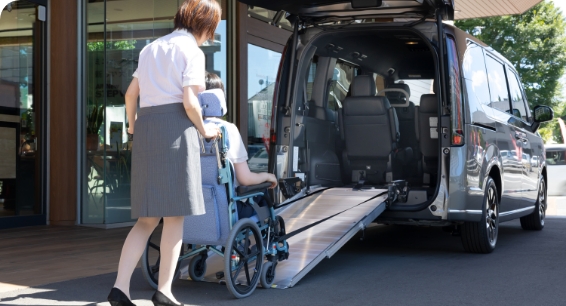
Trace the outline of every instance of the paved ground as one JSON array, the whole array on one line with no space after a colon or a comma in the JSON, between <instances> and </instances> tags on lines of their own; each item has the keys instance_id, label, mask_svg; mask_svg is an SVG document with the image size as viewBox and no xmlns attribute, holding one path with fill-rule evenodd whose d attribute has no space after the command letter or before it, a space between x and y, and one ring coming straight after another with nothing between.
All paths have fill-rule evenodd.
<instances>
[{"instance_id":1,"label":"paved ground","mask_svg":"<svg viewBox=\"0 0 566 306\"><path fill-rule=\"evenodd\" d=\"M284 290L258 290L249 298L242 300L234 300L223 285L185 281L175 281L174 293L179 300L190 305L326 305L330 304L385 305L565 305L566 292L563 288L566 281L566 218L552 217L547 219L546 228L541 232L528 232L521 229L518 221L502 224L497 249L494 253L487 255L466 254L462 249L459 237L454 237L438 228L419 228L399 226L374 226L366 231L365 240L355 238L332 258L325 260L293 288ZM104 300L114 280L115 272L97 276L39 286L0 294L0 305L109 305ZM137 269L132 282L132 294L137 305L151 305L150 298L153 292L143 278L141 272Z\"/></svg>"}]
</instances>

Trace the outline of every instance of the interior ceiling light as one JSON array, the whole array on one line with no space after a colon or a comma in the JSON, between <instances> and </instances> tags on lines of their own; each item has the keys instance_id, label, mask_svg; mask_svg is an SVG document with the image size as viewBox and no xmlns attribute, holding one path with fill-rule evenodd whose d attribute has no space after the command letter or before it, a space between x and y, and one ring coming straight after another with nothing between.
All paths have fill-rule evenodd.
<instances>
[{"instance_id":1,"label":"interior ceiling light","mask_svg":"<svg viewBox=\"0 0 566 306\"><path fill-rule=\"evenodd\" d=\"M408 45L415 45L419 43L416 41L409 41L405 43Z\"/></svg>"},{"instance_id":2,"label":"interior ceiling light","mask_svg":"<svg viewBox=\"0 0 566 306\"><path fill-rule=\"evenodd\" d=\"M326 48L327 49L332 52L337 53L343 50L343 47L337 46L331 43L327 45Z\"/></svg>"}]
</instances>

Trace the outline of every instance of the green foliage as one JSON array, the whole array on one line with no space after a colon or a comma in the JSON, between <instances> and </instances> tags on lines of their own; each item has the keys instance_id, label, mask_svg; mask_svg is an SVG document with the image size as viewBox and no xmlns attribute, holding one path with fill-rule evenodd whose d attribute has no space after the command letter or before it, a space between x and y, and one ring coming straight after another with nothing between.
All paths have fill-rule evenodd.
<instances>
[{"instance_id":1,"label":"green foliage","mask_svg":"<svg viewBox=\"0 0 566 306\"><path fill-rule=\"evenodd\" d=\"M560 80L565 71L566 59L566 24L560 10L554 6L553 2L545 0L521 15L492 17L465 20L455 22L456 26L478 38L499 52L511 62L521 77L531 109L536 105L547 105L553 107L556 116L563 115L564 102L561 93L562 87ZM558 131L555 122L545 124L539 132L548 140L553 131Z\"/></svg>"},{"instance_id":2,"label":"green foliage","mask_svg":"<svg viewBox=\"0 0 566 306\"><path fill-rule=\"evenodd\" d=\"M102 122L104 118L104 106L94 105L87 116L87 134L97 134L100 129Z\"/></svg>"},{"instance_id":3,"label":"green foliage","mask_svg":"<svg viewBox=\"0 0 566 306\"><path fill-rule=\"evenodd\" d=\"M123 40L121 41L107 42L106 46L106 50L131 50L135 49L135 44L138 42L135 40ZM92 52L95 51L104 51L104 42L88 42L87 45L88 51Z\"/></svg>"}]
</instances>

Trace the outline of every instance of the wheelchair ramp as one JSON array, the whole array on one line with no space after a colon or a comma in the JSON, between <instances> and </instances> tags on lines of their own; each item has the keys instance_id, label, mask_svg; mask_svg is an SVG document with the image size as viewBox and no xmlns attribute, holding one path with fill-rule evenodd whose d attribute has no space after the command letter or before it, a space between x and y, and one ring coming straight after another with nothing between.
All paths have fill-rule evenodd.
<instances>
[{"instance_id":1,"label":"wheelchair ramp","mask_svg":"<svg viewBox=\"0 0 566 306\"><path fill-rule=\"evenodd\" d=\"M329 258L334 254L360 230L364 228L381 214L385 209L385 200L388 195L376 196L387 190L381 189L373 189L358 191L354 191L350 188L331 188L304 198L277 210L277 214L282 216L285 221L287 234L289 233L340 212L344 212L288 239L290 249L289 259L278 263L273 287L282 289L292 287L320 262L325 258ZM219 255L211 255L207 261L207 269L205 281L219 282L215 276L216 272L223 271L223 258ZM182 279L189 279L187 269L183 268Z\"/></svg>"}]
</instances>

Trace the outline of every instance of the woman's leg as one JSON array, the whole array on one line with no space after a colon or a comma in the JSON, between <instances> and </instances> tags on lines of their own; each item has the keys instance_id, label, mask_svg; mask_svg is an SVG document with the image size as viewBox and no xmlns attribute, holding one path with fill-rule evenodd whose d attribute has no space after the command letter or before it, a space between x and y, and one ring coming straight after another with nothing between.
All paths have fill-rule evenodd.
<instances>
[{"instance_id":1,"label":"woman's leg","mask_svg":"<svg viewBox=\"0 0 566 306\"><path fill-rule=\"evenodd\" d=\"M138 262L144 251L149 237L159 223L161 218L157 217L140 217L129 233L125 241L123 246L119 263L117 278L114 287L119 289L131 299L129 294L130 280L133 272L136 267Z\"/></svg>"},{"instance_id":2,"label":"woman's leg","mask_svg":"<svg viewBox=\"0 0 566 306\"><path fill-rule=\"evenodd\" d=\"M184 216L180 216L178 217L164 217L164 222L160 246L160 250L161 260L159 269L158 290L174 302L178 303L174 298L171 291L171 287L182 244L183 226Z\"/></svg>"}]
</instances>

